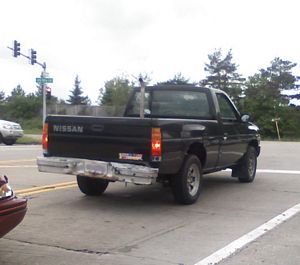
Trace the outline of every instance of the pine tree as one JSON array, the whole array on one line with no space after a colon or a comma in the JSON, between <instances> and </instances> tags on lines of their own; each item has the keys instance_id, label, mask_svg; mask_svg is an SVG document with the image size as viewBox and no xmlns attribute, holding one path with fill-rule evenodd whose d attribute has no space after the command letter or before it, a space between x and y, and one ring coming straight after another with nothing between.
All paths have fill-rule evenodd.
<instances>
[{"instance_id":1,"label":"pine tree","mask_svg":"<svg viewBox=\"0 0 300 265\"><path fill-rule=\"evenodd\" d=\"M68 102L72 105L86 105L90 104L90 98L89 100L88 96L82 96L83 92L81 87L80 85L81 81L79 79L78 74L75 79L74 85L74 89L70 91L71 93L71 95L69 95L69 99L66 101Z\"/></svg>"},{"instance_id":2,"label":"pine tree","mask_svg":"<svg viewBox=\"0 0 300 265\"><path fill-rule=\"evenodd\" d=\"M231 49L223 59L222 57L222 53L221 49L219 49L214 51L214 53L208 55L209 63L205 64L204 70L210 74L203 80L199 83L203 86L213 88L220 89L228 93L232 100L236 103L238 102L242 93L242 81L244 80L241 76L237 71L238 65L232 62L233 57Z\"/></svg>"},{"instance_id":3,"label":"pine tree","mask_svg":"<svg viewBox=\"0 0 300 265\"><path fill-rule=\"evenodd\" d=\"M14 88L11 92L11 97L18 96L25 97L25 93L26 94L24 90L23 89L19 83L17 86L17 87Z\"/></svg>"},{"instance_id":4,"label":"pine tree","mask_svg":"<svg viewBox=\"0 0 300 265\"><path fill-rule=\"evenodd\" d=\"M294 89L296 78L292 73L292 69L297 65L293 63L276 57L271 63L271 65L265 69L262 69L254 75L246 82L245 99L244 103L245 111L250 114L254 121L261 127L262 133L265 136L275 136L276 134L274 127L274 118L280 118L285 122L280 125L284 135L290 134L288 135L296 134L296 131L293 126L299 123L297 116L298 114L294 108L289 105L289 97L283 94L284 91Z\"/></svg>"}]
</instances>

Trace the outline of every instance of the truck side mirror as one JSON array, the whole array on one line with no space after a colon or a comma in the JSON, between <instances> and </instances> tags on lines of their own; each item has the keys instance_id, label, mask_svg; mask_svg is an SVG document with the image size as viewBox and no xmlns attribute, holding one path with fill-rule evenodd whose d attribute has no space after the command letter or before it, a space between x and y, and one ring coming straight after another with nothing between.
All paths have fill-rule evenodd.
<instances>
[{"instance_id":1,"label":"truck side mirror","mask_svg":"<svg viewBox=\"0 0 300 265\"><path fill-rule=\"evenodd\" d=\"M245 122L249 122L250 118L250 116L246 114L244 114L243 116L242 114L241 121L247 123Z\"/></svg>"}]
</instances>

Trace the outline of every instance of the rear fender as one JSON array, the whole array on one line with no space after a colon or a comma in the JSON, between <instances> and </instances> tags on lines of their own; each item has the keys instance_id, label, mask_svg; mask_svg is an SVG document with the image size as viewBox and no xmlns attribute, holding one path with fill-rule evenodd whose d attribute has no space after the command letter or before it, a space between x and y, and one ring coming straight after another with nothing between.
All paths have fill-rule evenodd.
<instances>
[{"instance_id":1,"label":"rear fender","mask_svg":"<svg viewBox=\"0 0 300 265\"><path fill-rule=\"evenodd\" d=\"M193 154L197 156L201 163L203 168L205 167L207 154L205 148L202 143L193 143L188 149L187 154Z\"/></svg>"}]
</instances>

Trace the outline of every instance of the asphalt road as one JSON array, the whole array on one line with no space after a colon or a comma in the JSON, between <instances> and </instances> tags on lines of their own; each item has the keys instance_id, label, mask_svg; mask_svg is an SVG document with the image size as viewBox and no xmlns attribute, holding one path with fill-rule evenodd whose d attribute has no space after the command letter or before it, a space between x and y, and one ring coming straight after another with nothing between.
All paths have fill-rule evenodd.
<instances>
[{"instance_id":1,"label":"asphalt road","mask_svg":"<svg viewBox=\"0 0 300 265\"><path fill-rule=\"evenodd\" d=\"M8 146L0 145L0 174L7 174L14 189L20 194L27 194L29 208L24 220L20 225L0 240L0 265L39 264L47 265L54 264L116 264L120 265L135 264L149 265L192 264L205 264L205 258L216 255L216 252L223 248L228 252L227 247L238 239L243 238L273 218L287 215L282 213L291 208L296 214L273 229L264 229L263 235L242 246L229 257L225 257L219 264L283 264L296 265L300 264L300 216L293 207L300 203L300 143L278 142L263 142L256 180L251 184L242 184L230 177L230 172L215 173L205 176L204 189L198 202L190 206L183 206L175 204L170 190L159 185L145 186L124 185L120 183L112 183L102 197L89 197L82 195L74 183L76 179L72 176L38 173L35 163L35 157L41 154L40 146ZM28 190L34 187L38 190Z\"/></svg>"}]
</instances>

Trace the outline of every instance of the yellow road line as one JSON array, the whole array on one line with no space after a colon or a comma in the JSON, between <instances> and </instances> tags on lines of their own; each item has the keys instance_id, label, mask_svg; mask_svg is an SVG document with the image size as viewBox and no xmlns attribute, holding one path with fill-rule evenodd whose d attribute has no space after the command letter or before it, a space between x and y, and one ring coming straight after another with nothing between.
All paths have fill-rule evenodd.
<instances>
[{"instance_id":1,"label":"yellow road line","mask_svg":"<svg viewBox=\"0 0 300 265\"><path fill-rule=\"evenodd\" d=\"M72 181L72 182L59 183L55 184L42 186L32 188L17 190L16 189L15 193L20 196L24 196L31 195L39 193L47 192L61 189L77 187L77 185L76 181Z\"/></svg>"},{"instance_id":2,"label":"yellow road line","mask_svg":"<svg viewBox=\"0 0 300 265\"><path fill-rule=\"evenodd\" d=\"M17 190L16 193L20 193L34 191L44 189L52 189L56 187L68 186L69 185L76 184L76 182L74 181L69 181L71 182L66 182L53 184L42 186L41 186L30 188Z\"/></svg>"},{"instance_id":3,"label":"yellow road line","mask_svg":"<svg viewBox=\"0 0 300 265\"><path fill-rule=\"evenodd\" d=\"M72 185L61 187L56 187L50 190L51 189L45 190L40 190L24 193L20 193L16 195L20 196L25 196L37 194L51 191L63 189L70 188L78 187L77 183Z\"/></svg>"}]
</instances>

